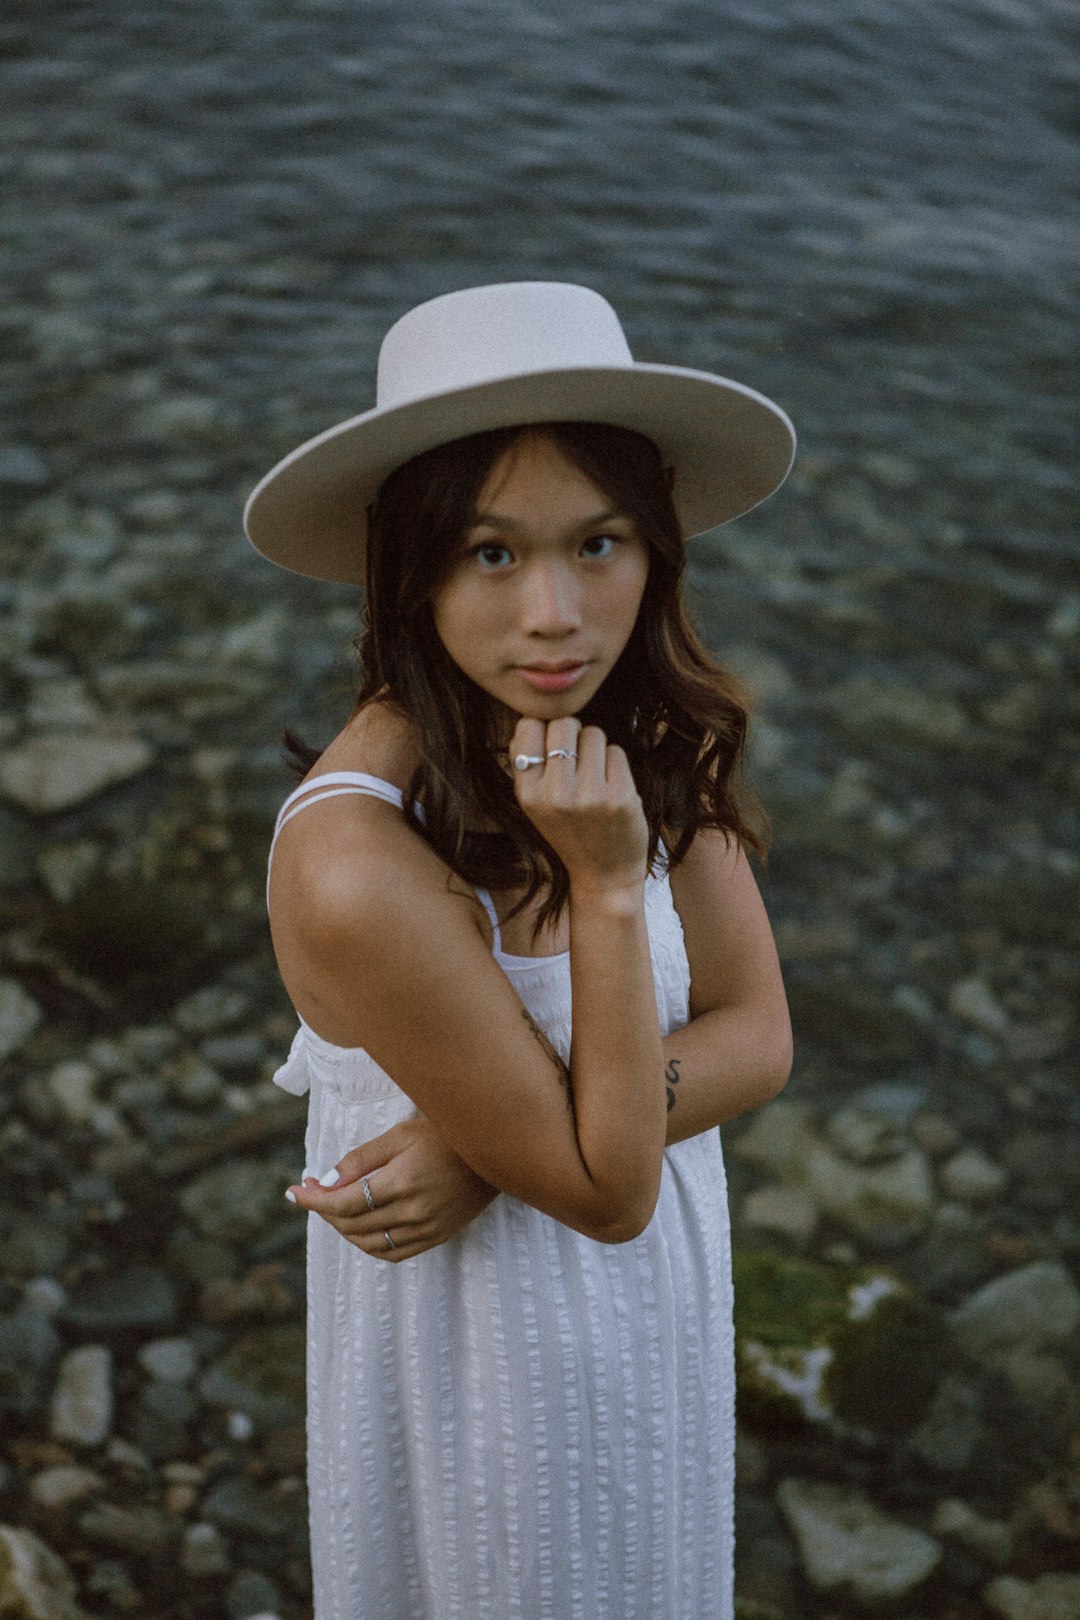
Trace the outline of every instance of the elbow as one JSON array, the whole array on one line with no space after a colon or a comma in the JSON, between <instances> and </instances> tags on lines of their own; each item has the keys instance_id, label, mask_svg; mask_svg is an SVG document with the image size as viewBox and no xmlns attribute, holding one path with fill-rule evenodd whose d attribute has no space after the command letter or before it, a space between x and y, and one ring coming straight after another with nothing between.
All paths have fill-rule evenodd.
<instances>
[{"instance_id":1,"label":"elbow","mask_svg":"<svg viewBox=\"0 0 1080 1620\"><path fill-rule=\"evenodd\" d=\"M628 1243L641 1236L650 1224L654 1214L659 1195L659 1182L653 1195L649 1200L639 1201L633 1205L625 1205L610 1218L593 1227L587 1234L596 1241L611 1246Z\"/></svg>"},{"instance_id":2,"label":"elbow","mask_svg":"<svg viewBox=\"0 0 1080 1620\"><path fill-rule=\"evenodd\" d=\"M790 1022L786 1017L782 1025L775 1033L775 1038L766 1069L766 1081L770 1100L780 1094L786 1086L792 1072L794 1051Z\"/></svg>"}]
</instances>

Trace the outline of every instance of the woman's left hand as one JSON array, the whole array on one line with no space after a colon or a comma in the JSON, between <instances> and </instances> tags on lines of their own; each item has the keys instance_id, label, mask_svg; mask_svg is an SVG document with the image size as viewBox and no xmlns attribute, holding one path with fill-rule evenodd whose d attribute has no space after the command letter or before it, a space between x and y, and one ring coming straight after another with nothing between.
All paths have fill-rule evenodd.
<instances>
[{"instance_id":1,"label":"woman's left hand","mask_svg":"<svg viewBox=\"0 0 1080 1620\"><path fill-rule=\"evenodd\" d=\"M322 1167L289 1189L297 1204L321 1216L347 1241L373 1257L394 1262L412 1257L446 1242L479 1215L496 1196L497 1190L477 1176L446 1143L425 1116L417 1114L347 1153L334 1167ZM374 1207L370 1209L362 1186L366 1177ZM336 1172L338 1179L332 1186L320 1185Z\"/></svg>"}]
</instances>

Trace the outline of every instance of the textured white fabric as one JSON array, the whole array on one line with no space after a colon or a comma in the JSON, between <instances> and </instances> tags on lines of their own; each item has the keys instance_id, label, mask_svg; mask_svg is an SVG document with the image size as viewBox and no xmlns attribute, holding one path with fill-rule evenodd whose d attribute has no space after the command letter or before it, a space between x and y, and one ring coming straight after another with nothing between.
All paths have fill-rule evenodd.
<instances>
[{"instance_id":1,"label":"textured white fabric","mask_svg":"<svg viewBox=\"0 0 1080 1620\"><path fill-rule=\"evenodd\" d=\"M645 1233L628 1244L607 1246L585 1238L529 1206L502 1194L458 1238L397 1266L363 1255L315 1215L308 1218L308 1440L315 1620L731 1620L733 1599L734 1376L729 1221L719 1132L712 1131L667 1149L658 1207ZM415 1112L411 1101L363 1050L335 1047L302 1024L277 1083L310 1096L305 1162L318 1174L347 1152ZM667 877L647 881L646 911L661 1029L666 1033L688 1021L689 967ZM569 1057L571 1022L569 957L525 958L495 952L528 1009L565 1059Z\"/></svg>"}]
</instances>

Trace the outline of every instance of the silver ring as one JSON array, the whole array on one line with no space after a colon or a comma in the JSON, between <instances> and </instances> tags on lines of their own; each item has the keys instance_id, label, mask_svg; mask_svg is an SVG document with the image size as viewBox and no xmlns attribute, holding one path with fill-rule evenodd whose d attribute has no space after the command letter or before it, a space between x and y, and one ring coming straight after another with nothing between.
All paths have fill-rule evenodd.
<instances>
[{"instance_id":1,"label":"silver ring","mask_svg":"<svg viewBox=\"0 0 1080 1620\"><path fill-rule=\"evenodd\" d=\"M368 1178L365 1176L361 1178L361 1185L368 1209L373 1211L376 1206L369 1185Z\"/></svg>"},{"instance_id":2,"label":"silver ring","mask_svg":"<svg viewBox=\"0 0 1080 1620\"><path fill-rule=\"evenodd\" d=\"M546 757L548 760L560 758L576 761L578 756L576 751L564 748L558 748L548 751Z\"/></svg>"},{"instance_id":3,"label":"silver ring","mask_svg":"<svg viewBox=\"0 0 1080 1620\"><path fill-rule=\"evenodd\" d=\"M389 1232L385 1230L384 1234L388 1248L393 1249L397 1247Z\"/></svg>"},{"instance_id":4,"label":"silver ring","mask_svg":"<svg viewBox=\"0 0 1080 1620\"><path fill-rule=\"evenodd\" d=\"M543 756L530 756L522 753L515 756L513 763L516 770L523 771L534 765L541 765L545 762Z\"/></svg>"}]
</instances>

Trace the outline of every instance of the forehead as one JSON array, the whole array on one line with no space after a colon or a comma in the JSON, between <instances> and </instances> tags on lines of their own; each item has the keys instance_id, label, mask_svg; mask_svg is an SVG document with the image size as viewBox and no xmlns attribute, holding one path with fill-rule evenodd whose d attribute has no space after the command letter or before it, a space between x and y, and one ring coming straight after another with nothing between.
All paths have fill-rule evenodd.
<instances>
[{"instance_id":1,"label":"forehead","mask_svg":"<svg viewBox=\"0 0 1080 1620\"><path fill-rule=\"evenodd\" d=\"M540 432L528 432L512 443L494 463L477 496L476 514L513 513L542 499L546 508L575 508L584 505L610 507L612 502L552 438Z\"/></svg>"}]
</instances>

